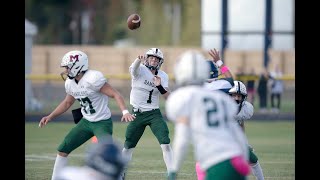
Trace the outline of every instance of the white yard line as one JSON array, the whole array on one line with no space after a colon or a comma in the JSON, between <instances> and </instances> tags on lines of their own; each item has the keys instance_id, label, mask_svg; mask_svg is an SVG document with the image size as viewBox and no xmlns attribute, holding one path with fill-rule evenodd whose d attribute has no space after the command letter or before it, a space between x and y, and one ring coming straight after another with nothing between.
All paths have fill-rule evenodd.
<instances>
[{"instance_id":1,"label":"white yard line","mask_svg":"<svg viewBox=\"0 0 320 180\"><path fill-rule=\"evenodd\" d=\"M42 161L51 160L55 160L56 156L56 154L49 155L49 154L40 155L32 154L29 154L25 155L25 161ZM84 158L85 156L85 154L70 154L70 157L75 157Z\"/></svg>"}]
</instances>

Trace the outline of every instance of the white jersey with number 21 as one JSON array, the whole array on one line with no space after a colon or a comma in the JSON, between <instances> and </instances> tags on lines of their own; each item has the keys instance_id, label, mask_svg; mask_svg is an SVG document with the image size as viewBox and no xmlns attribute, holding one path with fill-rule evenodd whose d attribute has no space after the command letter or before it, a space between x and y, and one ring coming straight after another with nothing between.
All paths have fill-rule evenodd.
<instances>
[{"instance_id":1,"label":"white jersey with number 21","mask_svg":"<svg viewBox=\"0 0 320 180\"><path fill-rule=\"evenodd\" d=\"M166 114L169 120L174 121L179 117L187 117L189 126L191 141L194 145L194 151L197 162L199 161L202 169L206 169L211 166L224 160L237 156L242 155L247 159L248 153L246 143L246 139L241 129L235 120L234 117L238 110L238 108L235 102L230 96L223 92L217 91L213 92L202 87L196 86L189 86L187 87L182 87L171 93L166 102Z\"/></svg>"}]
</instances>

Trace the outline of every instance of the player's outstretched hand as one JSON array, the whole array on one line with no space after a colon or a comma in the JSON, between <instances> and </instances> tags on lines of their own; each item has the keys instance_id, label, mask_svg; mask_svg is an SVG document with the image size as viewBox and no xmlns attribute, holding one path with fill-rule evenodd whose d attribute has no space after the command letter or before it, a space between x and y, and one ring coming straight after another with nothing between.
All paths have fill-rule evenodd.
<instances>
[{"instance_id":1,"label":"player's outstretched hand","mask_svg":"<svg viewBox=\"0 0 320 180\"><path fill-rule=\"evenodd\" d=\"M138 55L138 57L136 57L142 61L143 61L145 60L145 56L143 55Z\"/></svg>"},{"instance_id":2,"label":"player's outstretched hand","mask_svg":"<svg viewBox=\"0 0 320 180\"><path fill-rule=\"evenodd\" d=\"M222 60L220 58L219 51L214 48L215 49L211 49L209 50L209 54L213 59L213 61L216 62L219 60Z\"/></svg>"},{"instance_id":3,"label":"player's outstretched hand","mask_svg":"<svg viewBox=\"0 0 320 180\"><path fill-rule=\"evenodd\" d=\"M47 123L52 119L48 117L50 116L46 116L42 118L39 123L39 127L41 128L46 125L47 125Z\"/></svg>"},{"instance_id":4,"label":"player's outstretched hand","mask_svg":"<svg viewBox=\"0 0 320 180\"><path fill-rule=\"evenodd\" d=\"M135 116L129 113L127 113L123 115L121 119L121 121L129 122L134 120L135 118Z\"/></svg>"}]
</instances>

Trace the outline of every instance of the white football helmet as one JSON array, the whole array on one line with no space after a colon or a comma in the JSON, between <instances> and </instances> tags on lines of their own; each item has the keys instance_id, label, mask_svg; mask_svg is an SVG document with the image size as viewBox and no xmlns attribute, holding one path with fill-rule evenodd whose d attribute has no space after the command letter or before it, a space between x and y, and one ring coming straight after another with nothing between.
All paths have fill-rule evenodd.
<instances>
[{"instance_id":1,"label":"white football helmet","mask_svg":"<svg viewBox=\"0 0 320 180\"><path fill-rule=\"evenodd\" d=\"M241 94L242 96L242 100L238 102L237 100L238 105L239 104L243 102L247 97L247 93L246 86L240 81L234 81L234 85L229 91L230 96L232 94Z\"/></svg>"},{"instance_id":2,"label":"white football helmet","mask_svg":"<svg viewBox=\"0 0 320 180\"><path fill-rule=\"evenodd\" d=\"M88 70L88 57L84 52L77 50L72 50L74 51L70 51L63 56L60 67L67 67L68 69L67 76L71 79L72 79L77 76L81 72Z\"/></svg>"},{"instance_id":3,"label":"white football helmet","mask_svg":"<svg viewBox=\"0 0 320 180\"><path fill-rule=\"evenodd\" d=\"M158 48L150 48L145 54L146 58L143 64L147 67L152 70L159 70L161 66L164 61L164 57L162 51ZM160 59L158 65L155 67L154 67L150 65L149 66L148 56L154 56L159 58Z\"/></svg>"},{"instance_id":4,"label":"white football helmet","mask_svg":"<svg viewBox=\"0 0 320 180\"><path fill-rule=\"evenodd\" d=\"M181 86L191 84L201 84L205 82L209 77L210 73L210 66L205 58L202 53L193 50L189 50L189 51L184 52L179 58L176 63L174 69L175 81L178 86Z\"/></svg>"}]
</instances>

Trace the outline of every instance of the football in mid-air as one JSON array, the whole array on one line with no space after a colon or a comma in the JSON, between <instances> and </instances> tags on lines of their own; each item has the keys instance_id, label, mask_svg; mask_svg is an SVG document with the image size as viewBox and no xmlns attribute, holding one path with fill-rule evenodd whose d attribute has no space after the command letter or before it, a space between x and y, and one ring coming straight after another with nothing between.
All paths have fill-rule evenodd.
<instances>
[{"instance_id":1,"label":"football in mid-air","mask_svg":"<svg viewBox=\"0 0 320 180\"><path fill-rule=\"evenodd\" d=\"M141 19L139 15L137 14L132 14L128 17L127 22L128 27L130 30L134 30L140 27L141 23Z\"/></svg>"}]
</instances>

